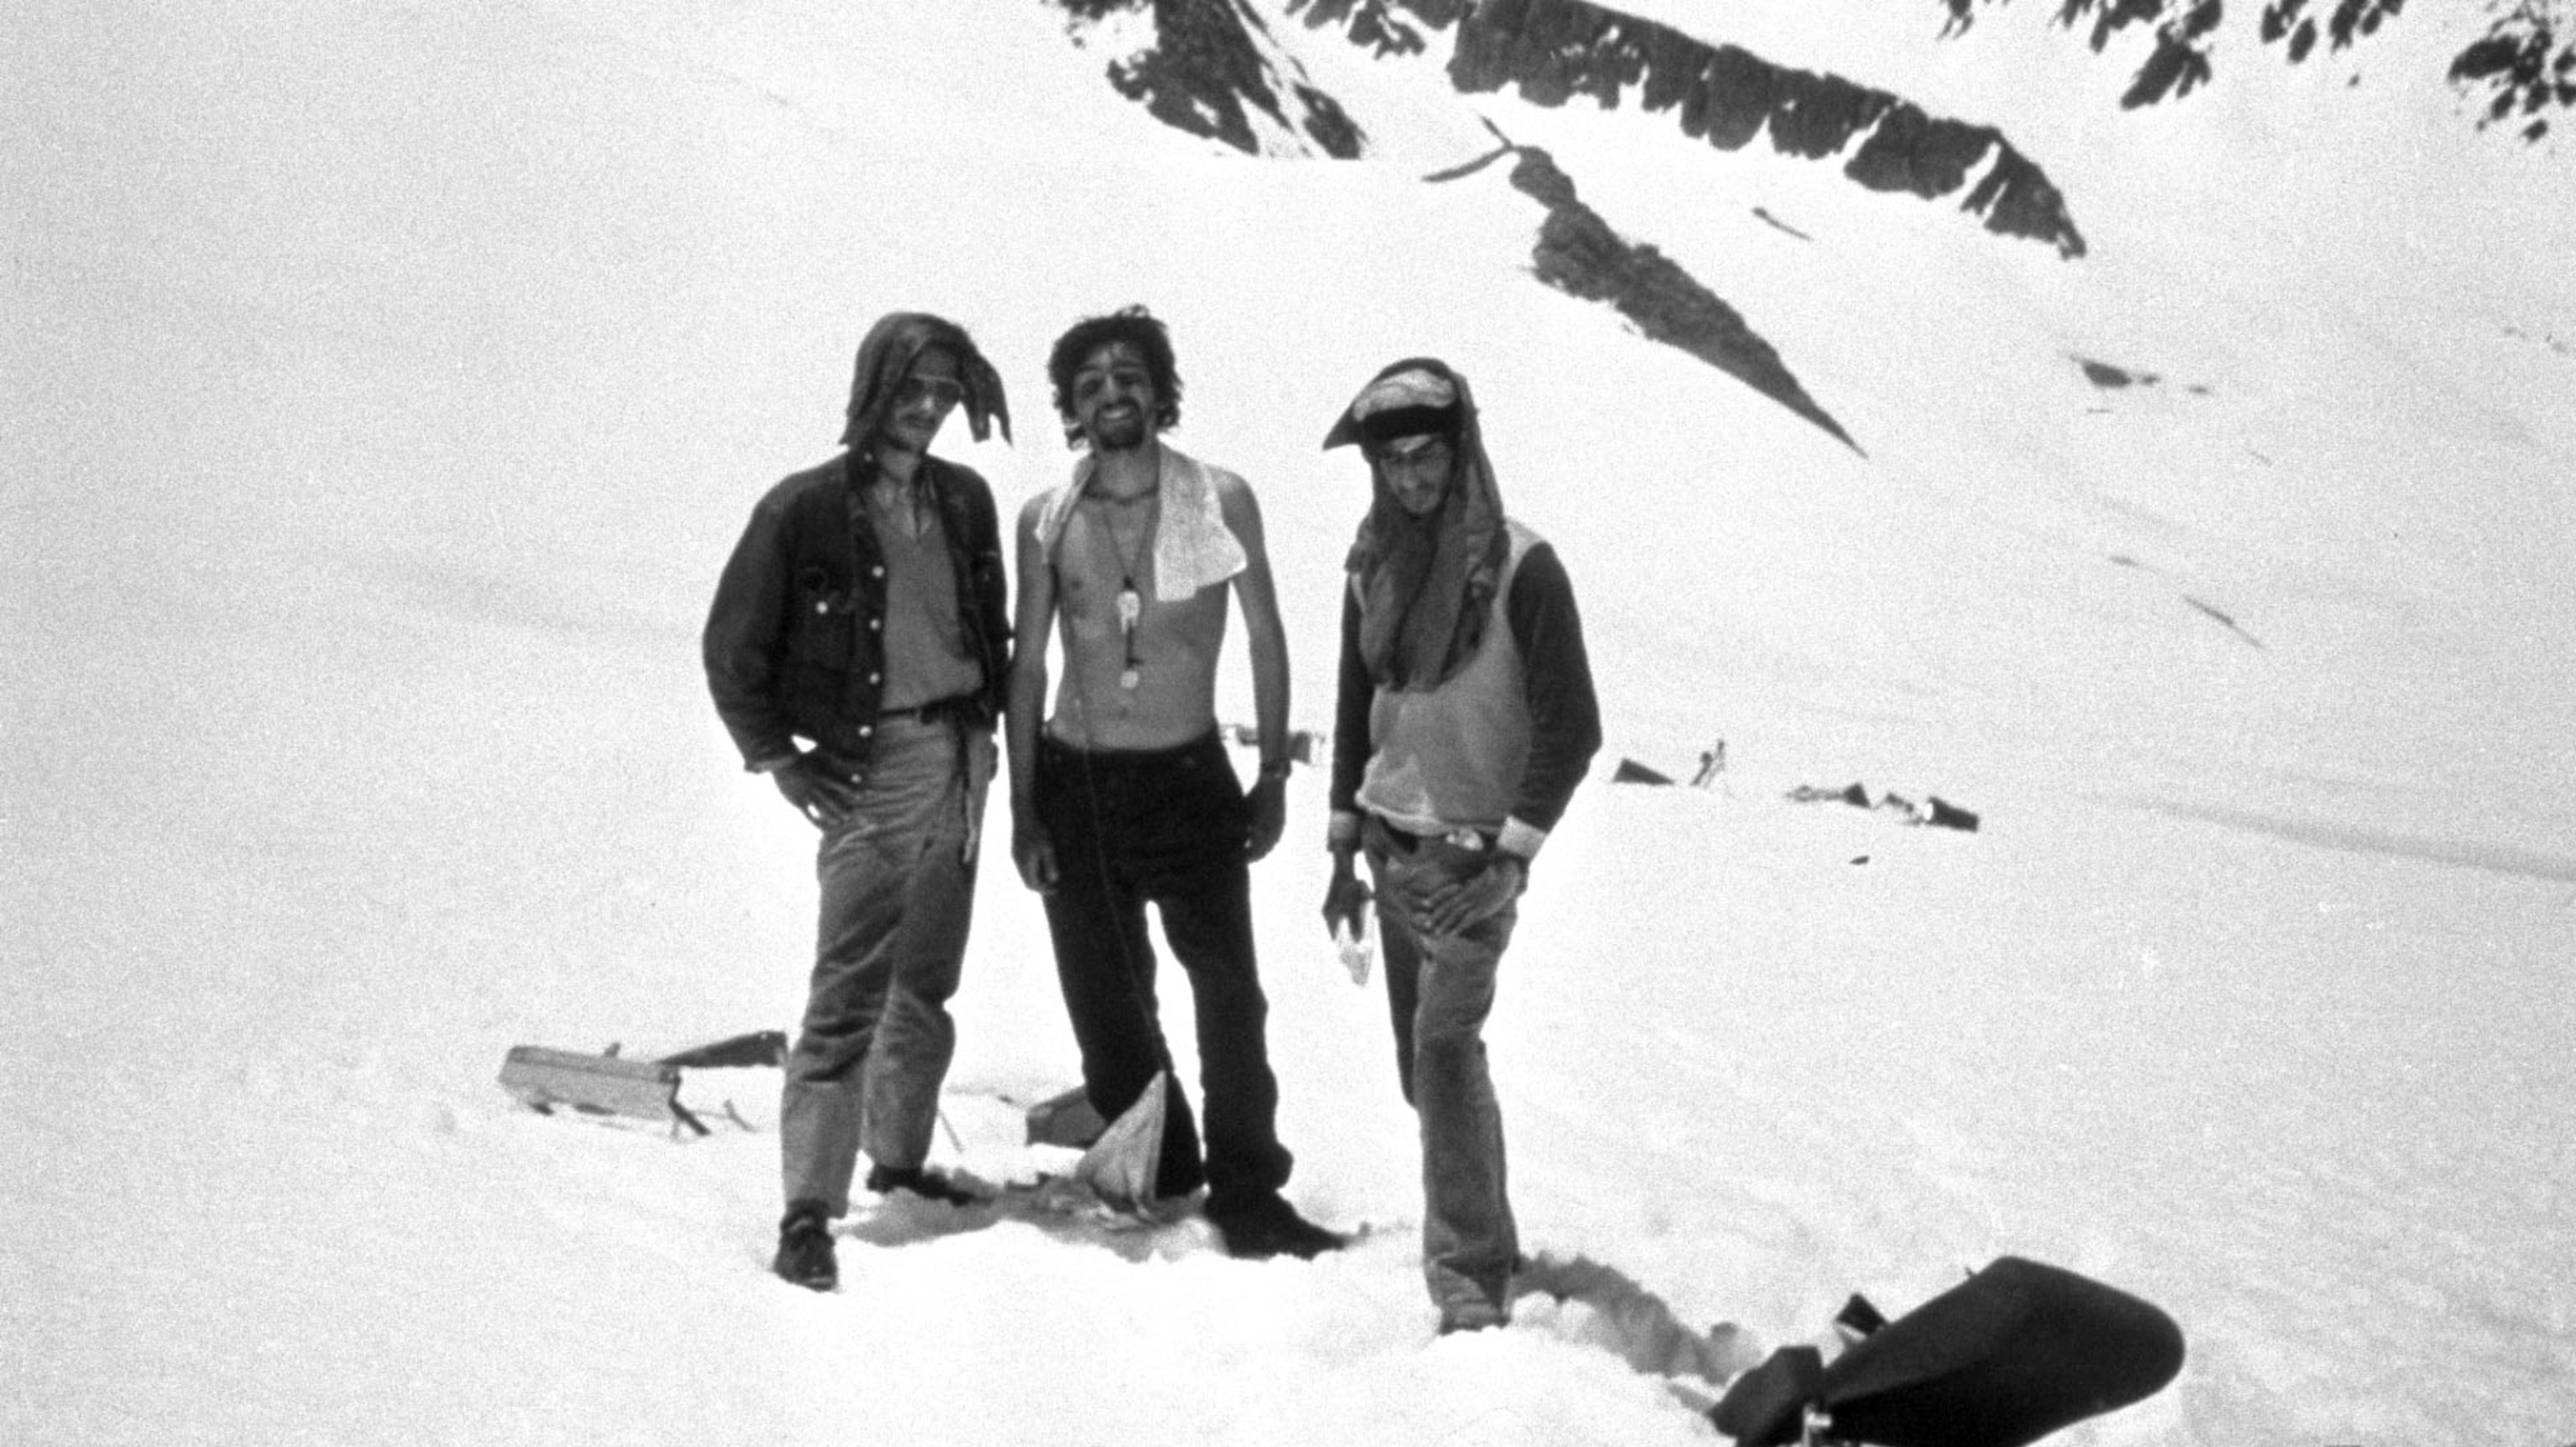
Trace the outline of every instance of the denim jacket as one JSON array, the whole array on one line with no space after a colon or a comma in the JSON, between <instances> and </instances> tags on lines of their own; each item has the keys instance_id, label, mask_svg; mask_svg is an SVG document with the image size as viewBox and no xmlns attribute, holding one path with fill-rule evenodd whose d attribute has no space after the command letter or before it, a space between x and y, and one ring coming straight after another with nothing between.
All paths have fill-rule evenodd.
<instances>
[{"instance_id":1,"label":"denim jacket","mask_svg":"<svg viewBox=\"0 0 2576 1447\"><path fill-rule=\"evenodd\" d=\"M881 552L845 455L781 481L760 500L721 576L701 640L704 664L717 711L751 770L767 771L796 757L799 739L809 740L854 775L863 774L871 752L882 690L886 575ZM966 653L981 664L982 678L970 723L988 729L1001 712L1010 640L1005 571L992 493L980 475L965 467L927 456L922 464L950 550Z\"/></svg>"}]
</instances>

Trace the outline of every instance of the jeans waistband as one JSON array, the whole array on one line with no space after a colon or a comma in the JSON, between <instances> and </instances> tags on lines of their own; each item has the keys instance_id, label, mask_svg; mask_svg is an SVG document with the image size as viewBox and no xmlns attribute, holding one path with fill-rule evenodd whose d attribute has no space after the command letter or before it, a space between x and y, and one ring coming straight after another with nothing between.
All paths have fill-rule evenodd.
<instances>
[{"instance_id":1,"label":"jeans waistband","mask_svg":"<svg viewBox=\"0 0 2576 1447\"><path fill-rule=\"evenodd\" d=\"M1039 738L1041 752L1064 761L1078 760L1093 769L1151 768L1171 765L1204 753L1212 747L1222 750L1219 732L1212 727L1207 733L1182 744L1150 749L1097 748L1071 744L1042 729Z\"/></svg>"}]
</instances>

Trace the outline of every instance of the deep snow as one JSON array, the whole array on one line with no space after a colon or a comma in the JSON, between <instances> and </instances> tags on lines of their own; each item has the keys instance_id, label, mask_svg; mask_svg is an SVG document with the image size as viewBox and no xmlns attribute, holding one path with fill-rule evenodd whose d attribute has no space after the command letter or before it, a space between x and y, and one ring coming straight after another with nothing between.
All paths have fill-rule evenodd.
<instances>
[{"instance_id":1,"label":"deep snow","mask_svg":"<svg viewBox=\"0 0 2576 1447\"><path fill-rule=\"evenodd\" d=\"M2409 15L2352 61L2291 70L2249 52L2188 106L2115 117L2124 74L2007 10L1950 46L1865 25L1851 0L1653 9L2003 125L2064 185L2095 253L2082 263L1764 154L1717 155L1638 115L1425 97L1423 63L1377 67L1261 7L1381 145L1371 163L1251 162L1157 127L1036 2L280 7L187 0L22 14L0 50L7 287L0 912L13 1001L1 1018L0 1436L16 1442L1712 1442L1652 1353L1723 1321L1736 1352L1818 1337L1848 1291L1901 1310L2005 1251L2086 1270L2171 1311L2193 1352L2175 1386L2068 1443L2563 1443L2576 1439L2575 1157L2572 597L2576 310L2564 155L2472 133L2429 76L2459 16ZM1385 359L1435 351L1474 379L1506 498L1565 553L1601 674L1611 743L1535 875L1491 1034L1526 1241L1561 1280L1580 1256L1638 1286L1527 1304L1510 1332L1436 1342L1417 1278L1414 1154L1376 992L1353 989L1319 927L1321 780L1297 775L1289 843L1255 875L1296 1199L1369 1238L1318 1264L1229 1262L1192 1226L1145 1238L1027 1214L882 1211L852 1223L837 1297L772 1281L774 1073L693 1076L691 1099L742 1113L704 1142L518 1111L493 1082L513 1043L657 1050L794 1020L812 921L808 831L731 758L696 675L695 632L715 570L760 488L829 451L851 346L879 311L926 306L969 324L1013 388L1018 445L949 443L1012 504L1062 473L1040 359L1072 319L1137 299L1173 322L1188 388L1180 442L1251 477L1268 513L1305 727L1327 718L1335 571L1366 494L1353 462L1315 449L1340 402ZM1868 456L1527 277L1534 208L1494 171L1436 187L1418 179L1489 145L1482 121L1553 151L1612 225L1667 250L1745 312ZM1069 1083L1073 1062L1033 901L987 868L939 1163L998 1183L1063 1161L1020 1146L1018 1104ZM1978 809L1973 836L1784 795L1856 781ZM1731 766L1715 790L1611 787L1622 754L1678 774L1723 736ZM2104 391L2078 357L2162 379Z\"/></svg>"}]
</instances>

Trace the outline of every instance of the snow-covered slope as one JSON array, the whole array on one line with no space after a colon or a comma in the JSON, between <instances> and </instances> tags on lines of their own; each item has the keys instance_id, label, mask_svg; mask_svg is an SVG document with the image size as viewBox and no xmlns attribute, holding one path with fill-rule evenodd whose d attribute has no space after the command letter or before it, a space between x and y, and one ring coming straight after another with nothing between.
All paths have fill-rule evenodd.
<instances>
[{"instance_id":1,"label":"snow-covered slope","mask_svg":"<svg viewBox=\"0 0 2576 1447\"><path fill-rule=\"evenodd\" d=\"M2000 16L1954 45L1891 41L1849 4L1662 6L1662 18L2001 124L2061 181L2092 248L2082 263L1780 156L1715 152L1641 116L1440 91L1434 59L1380 62L1265 5L1274 32L1380 146L1362 162L1258 162L1156 123L1037 0L328 9L264 13L187 0L22 15L0 53L7 429L0 429L0 649L0 951L16 989L1 1022L3 1436L27 1442L1712 1441L1709 1427L1629 1355L1673 1321L1757 1346L1816 1336L1849 1290L1901 1309L2006 1250L2086 1269L2171 1310L2194 1350L2174 1388L2067 1440L2559 1443L2576 1434L2566 1151L2576 876L2566 727L2576 270L2564 265L2565 161L2479 138L2407 88L2248 63L2185 108L2114 118L2116 78ZM811 920L806 831L731 759L696 676L695 631L715 569L759 488L828 452L857 335L894 306L954 314L1006 368L1018 444L955 445L1009 504L1062 473L1040 359L1076 317L1141 299L1174 324L1188 387L1180 442L1251 476L1269 517L1305 726L1325 719L1336 570L1366 484L1315 444L1346 395L1385 359L1434 351L1475 380L1506 497L1567 556L1609 708L1610 753L1539 866L1493 1032L1526 1238L1551 1263L1588 1255L1654 1294L1529 1304L1509 1333L1433 1342L1416 1275L1414 1159L1374 993L1352 990L1319 931L1321 782L1298 776L1289 845L1255 874L1297 1200L1371 1237L1321 1264L1252 1264L1037 1218L878 1213L853 1225L837 1298L771 1281L774 1074L692 1078L747 1121L696 1144L516 1111L491 1081L513 1043L652 1050L793 1021ZM1491 144L1486 122L1555 156L1611 225L1676 257L1747 316L1867 454L1526 274L1538 209L1496 169L1424 183ZM1016 1103L1063 1087L1074 1065L1032 901L987 870L940 1161L995 1182L1061 1162L1021 1145ZM1973 836L1782 795L1856 780L1979 810ZM1731 767L1717 790L1611 787L1618 754L1681 773L1719 736ZM2079 358L2157 381L2105 389Z\"/></svg>"}]
</instances>

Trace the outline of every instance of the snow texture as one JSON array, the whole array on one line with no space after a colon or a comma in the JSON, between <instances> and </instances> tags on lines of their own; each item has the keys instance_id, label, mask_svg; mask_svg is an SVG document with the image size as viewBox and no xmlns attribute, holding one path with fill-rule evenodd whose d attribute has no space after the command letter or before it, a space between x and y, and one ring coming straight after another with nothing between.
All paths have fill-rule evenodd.
<instances>
[{"instance_id":1,"label":"snow texture","mask_svg":"<svg viewBox=\"0 0 2576 1447\"><path fill-rule=\"evenodd\" d=\"M2010 11L1945 46L1844 0L1655 7L1659 19L1999 124L2061 183L2093 249L2078 263L1758 148L1722 155L1625 110L1444 93L1436 55L1384 60L1257 6L1373 141L1358 163L1262 162L1168 130L1111 91L1052 5L773 0L281 7L105 0L22 8L0 50L1 409L0 739L0 1050L0 1439L15 1443L1651 1444L1715 1441L1691 1400L1775 1344L1822 1340L1848 1292L1898 1312L2005 1252L2068 1265L2170 1311L2192 1355L2168 1391L2063 1434L2067 1444L2558 1444L2576 1440L2576 1054L2576 683L2576 349L2565 157L2474 133L2437 79L2460 17L2412 14L2335 69L2240 62L2185 104L2118 115L2123 68ZM1328 720L1338 564L1366 497L1357 461L1316 446L1349 391L1389 358L1437 353L1474 379L1505 498L1564 555L1601 674L1610 747L1535 868L1490 1035L1535 1287L1509 1330L1437 1340L1419 1277L1417 1151L1375 985L1354 989L1323 927L1322 779L1293 776L1290 839L1254 876L1295 1201L1364 1240L1317 1263L1230 1261L1197 1222L1126 1234L1050 1211L861 1205L830 1297L775 1282L775 1071L691 1070L682 1090L713 1136L523 1111L495 1083L513 1044L653 1054L796 1019L812 929L810 830L730 754L702 688L695 636L718 566L763 487L831 451L852 347L880 312L925 307L965 322L1041 422L1046 345L1076 318L1139 300L1172 323L1187 384L1181 445L1250 477L1265 507L1304 728ZM1561 163L1612 226L1684 264L1760 331L1867 454L1528 274L1539 209L1497 170L1441 186L1420 179L1492 149L1486 121ZM1021 1145L1020 1113L1075 1070L1035 902L988 858L936 1165L995 1186L1065 1169L1070 1151ZM1017 447L946 440L1014 508L1070 465L1047 426ZM1977 812L1975 834L1789 793L1855 784ZM1610 785L1622 755L1681 779L1720 737L1728 766L1705 788ZM1251 716L1240 657L1223 674L1224 716ZM2105 390L2086 359L2158 382Z\"/></svg>"}]
</instances>

